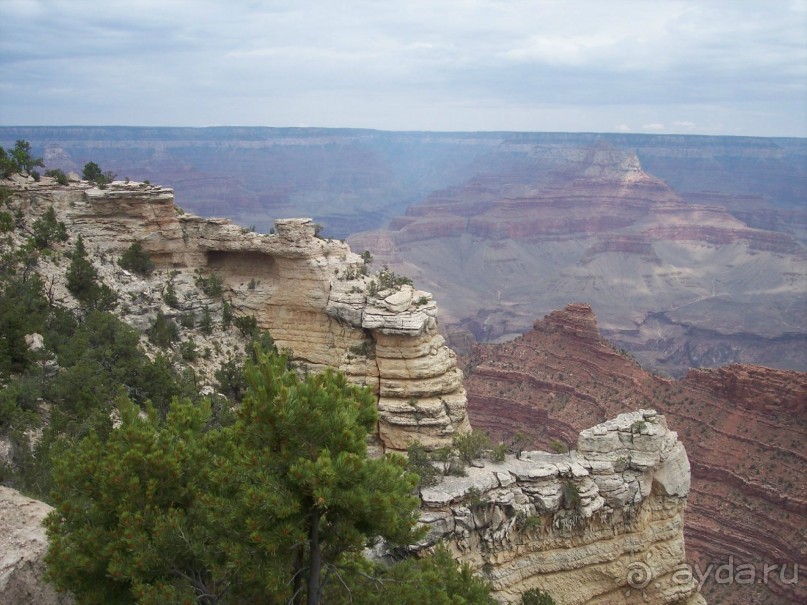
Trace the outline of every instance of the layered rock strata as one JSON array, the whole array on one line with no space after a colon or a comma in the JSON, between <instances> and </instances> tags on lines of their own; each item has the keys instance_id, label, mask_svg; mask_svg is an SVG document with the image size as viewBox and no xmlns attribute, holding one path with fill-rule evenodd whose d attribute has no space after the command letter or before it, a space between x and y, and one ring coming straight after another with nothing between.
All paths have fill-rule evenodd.
<instances>
[{"instance_id":1,"label":"layered rock strata","mask_svg":"<svg viewBox=\"0 0 807 605\"><path fill-rule=\"evenodd\" d=\"M690 482L689 463L683 445L667 427L665 418L650 409L626 414L580 432L576 449L564 455L533 451L479 468L469 468L466 477L449 477L436 486L422 489L423 510L422 521L429 529L421 548L445 541L458 559L465 562L492 582L497 599L505 603L518 602L524 591L540 587L564 605L591 603L703 603L693 577L686 573L683 533L683 515Z\"/></svg>"},{"instance_id":2,"label":"layered rock strata","mask_svg":"<svg viewBox=\"0 0 807 605\"><path fill-rule=\"evenodd\" d=\"M556 149L551 164L539 163L527 148L511 151L523 161L478 174L461 186L435 192L381 230L350 235L351 245L377 249L380 259L425 283L442 300L443 324L452 326L450 344L457 347L472 334L479 342L497 342L528 330L536 314L545 314L574 300L591 300L609 337L639 358L644 365L673 375L683 375L689 367L710 367L742 362L802 371L807 369L807 327L803 312L807 287L807 251L799 236L801 220L793 214L793 227L773 229L771 219L754 215L748 224L728 209L738 202L733 195L689 197L643 168L637 153L600 142L587 148ZM455 341L459 326L471 333Z\"/></svg>"},{"instance_id":3,"label":"layered rock strata","mask_svg":"<svg viewBox=\"0 0 807 605\"><path fill-rule=\"evenodd\" d=\"M366 262L343 242L317 237L317 227L310 218L277 220L272 234L258 234L223 219L205 219L182 212L174 204L173 190L139 183L115 182L102 190L83 183L59 188L44 178L41 184L27 182L20 186L28 191L30 209L35 212L53 206L60 218L71 225L71 232L83 235L87 249L101 258L118 257L134 242L139 242L161 271L174 273L170 279L188 282L217 276L222 285L222 297L231 303L237 315L254 315L259 327L268 331L280 349L288 352L293 362L310 370L331 367L344 371L354 382L370 387L379 397L380 423L377 431L384 448L403 451L415 439L431 448L449 442L456 431L467 431L466 397L455 356L437 332L437 306L430 293L420 291L386 271L371 276Z\"/></svg>"},{"instance_id":4,"label":"layered rock strata","mask_svg":"<svg viewBox=\"0 0 807 605\"><path fill-rule=\"evenodd\" d=\"M182 213L173 204L172 190L132 183L115 183L103 191L80 184L61 189L45 178L41 183L16 183L32 218L52 206L74 235L80 233L106 279L129 297L140 287L155 292L161 279L183 284L181 295L192 310L223 295L241 315L253 315L297 364L309 368L334 367L345 371L354 381L371 386L379 395L379 439L388 450L403 450L415 438L432 448L449 442L456 432L469 430L463 377L455 356L437 332L437 308L432 297L386 270L371 276L364 260L343 243L320 239L310 219L281 219L271 235L260 235L219 219L204 219ZM621 416L580 434L577 450L565 456L534 452L471 470L467 478L450 478L423 492L423 523L429 526L429 535L418 548L427 549L438 540L446 541L455 554L492 580L499 600L513 603L523 591L536 586L554 593L559 603L700 603L690 580L676 573L684 563L682 512L689 487L689 467L685 451L662 417L650 410ZM109 262L138 241L161 269L149 278L135 278ZM583 339L596 332L596 324L582 312L570 330ZM206 292L213 275L219 280L221 293ZM650 573L652 584L635 573Z\"/></svg>"},{"instance_id":5,"label":"layered rock strata","mask_svg":"<svg viewBox=\"0 0 807 605\"><path fill-rule=\"evenodd\" d=\"M495 438L509 441L520 430L532 448L548 448L555 442L574 443L581 430L627 410L652 406L662 412L685 444L692 466L692 486L688 501L685 530L688 556L704 574L702 592L709 601L729 605L781 605L804 602L807 592L804 574L794 579L794 571L807 569L807 486L803 479L807 436L807 374L740 364L712 370L692 370L681 380L664 379L646 372L631 357L600 337L595 316L590 306L574 303L535 322L533 330L511 342L476 346L464 362L472 426L489 431ZM712 571L729 563L753 566L760 581L767 566L777 568L764 582L719 582Z\"/></svg>"}]
</instances>

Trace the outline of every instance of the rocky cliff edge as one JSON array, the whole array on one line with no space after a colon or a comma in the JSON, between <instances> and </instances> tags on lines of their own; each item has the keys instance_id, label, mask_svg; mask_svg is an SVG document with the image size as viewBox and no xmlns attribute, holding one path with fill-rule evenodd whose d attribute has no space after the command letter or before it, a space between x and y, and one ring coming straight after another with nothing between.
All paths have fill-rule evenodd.
<instances>
[{"instance_id":1,"label":"rocky cliff edge","mask_svg":"<svg viewBox=\"0 0 807 605\"><path fill-rule=\"evenodd\" d=\"M524 591L539 587L554 596L557 602L567 605L589 603L704 603L684 560L683 513L690 484L690 468L685 449L663 417L651 409L626 414L580 432L576 449L564 454L529 451L498 464L488 463L482 468L469 468L465 477L448 477L438 485L422 489L423 521L429 532L420 546L424 549L441 541L447 542L458 560L465 561L491 582L501 602L517 602Z\"/></svg>"},{"instance_id":2,"label":"rocky cliff edge","mask_svg":"<svg viewBox=\"0 0 807 605\"><path fill-rule=\"evenodd\" d=\"M455 433L469 430L462 372L456 367L456 358L437 331L437 306L430 293L413 289L411 282L383 269L374 273L366 258L352 252L345 242L320 238L311 218L278 219L271 234L258 234L223 219L207 219L188 214L175 206L172 189L131 182L114 182L103 190L80 182L63 188L43 178L41 183L15 182L20 194L27 195L29 211L35 214L53 206L59 218L71 226L71 233L81 234L96 257L118 257L133 243L138 241L160 270L149 282L173 280L177 287L200 277L218 276L222 284L222 297L231 303L236 315L255 315L258 327L269 331L278 347L288 353L295 364L314 370L332 366L346 373L353 382L369 386L379 397L380 420L377 433L385 450L404 451L414 439L430 448L449 443ZM164 283L144 283L139 286L159 292ZM152 316L133 319L143 327Z\"/></svg>"},{"instance_id":3,"label":"rocky cliff edge","mask_svg":"<svg viewBox=\"0 0 807 605\"><path fill-rule=\"evenodd\" d=\"M167 275L179 285L215 275L221 280L223 295L240 315L251 315L298 364L312 369L328 366L345 371L354 381L370 386L379 396L379 440L387 450L402 450L415 439L432 448L449 442L455 433L469 430L462 372L457 368L455 356L437 332L437 308L431 296L385 270L370 276L366 261L341 242L320 239L310 219L277 220L274 234L260 235L220 219L206 219L186 214L174 206L172 190L135 183L114 183L103 191L83 183L60 188L45 178L42 183L14 183L27 211L36 216L51 206L99 259L117 257L134 242L139 242L161 270L145 281L124 275L116 287L158 292ZM438 485L422 490L424 524L428 526L428 535L415 549L426 550L441 540L491 582L501 602L514 602L523 591L538 586L556 596L557 603L703 603L686 571L682 527L689 482L689 462L676 434L668 430L664 418L651 410L626 414L580 433L577 449L567 454L529 452L469 470L466 477L449 477ZM104 276L123 271L101 260ZM148 318L126 317L127 321L148 323ZM51 292L58 299L61 285Z\"/></svg>"}]
</instances>

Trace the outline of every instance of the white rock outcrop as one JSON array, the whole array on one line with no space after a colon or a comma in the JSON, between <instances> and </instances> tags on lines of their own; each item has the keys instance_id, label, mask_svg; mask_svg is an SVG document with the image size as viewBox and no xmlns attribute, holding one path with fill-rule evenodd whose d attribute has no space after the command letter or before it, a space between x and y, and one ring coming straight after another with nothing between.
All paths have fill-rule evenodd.
<instances>
[{"instance_id":1,"label":"white rock outcrop","mask_svg":"<svg viewBox=\"0 0 807 605\"><path fill-rule=\"evenodd\" d=\"M15 490L0 486L0 605L68 605L74 602L71 597L56 592L54 588L43 581L44 565L43 558L47 550L47 539L42 522L52 508L45 503L25 497Z\"/></svg>"},{"instance_id":2,"label":"white rock outcrop","mask_svg":"<svg viewBox=\"0 0 807 605\"><path fill-rule=\"evenodd\" d=\"M681 571L685 565L683 514L689 489L689 461L676 433L668 429L664 417L649 409L622 415L580 433L577 449L565 454L526 451L519 458L509 457L501 464L488 463L482 468L468 467L466 477L446 477L440 484L422 489L423 512L421 522L429 532L416 549L427 549L441 542L447 543L457 559L468 563L493 584L496 598L505 603L517 603L523 591L541 587L562 604L704 603L692 578Z\"/></svg>"}]
</instances>

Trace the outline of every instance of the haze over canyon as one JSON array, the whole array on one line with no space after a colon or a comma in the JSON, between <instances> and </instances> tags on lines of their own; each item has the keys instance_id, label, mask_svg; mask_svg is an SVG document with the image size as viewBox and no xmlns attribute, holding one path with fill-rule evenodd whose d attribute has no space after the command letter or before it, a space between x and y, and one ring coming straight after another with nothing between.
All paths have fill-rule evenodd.
<instances>
[{"instance_id":1,"label":"haze over canyon","mask_svg":"<svg viewBox=\"0 0 807 605\"><path fill-rule=\"evenodd\" d=\"M472 341L508 340L528 330L536 319L571 302L591 303L604 336L636 356L647 369L680 376L690 367L713 367L733 363L754 363L782 369L807 370L807 209L807 141L801 139L603 134L521 133L407 133L338 129L58 127L2 127L0 145L26 138L49 167L79 172L85 162L94 161L126 178L150 180L173 187L178 204L204 216L222 216L267 232L276 217L310 216L323 226L326 237L347 238L353 250L372 250L377 266L386 264L434 293L441 306L442 326L453 348L467 352Z\"/></svg>"}]
</instances>

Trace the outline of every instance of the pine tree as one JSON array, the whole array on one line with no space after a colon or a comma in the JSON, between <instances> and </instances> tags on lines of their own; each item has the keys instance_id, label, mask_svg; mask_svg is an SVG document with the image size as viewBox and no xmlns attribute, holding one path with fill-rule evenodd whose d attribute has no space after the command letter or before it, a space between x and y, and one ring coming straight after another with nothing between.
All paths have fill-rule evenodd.
<instances>
[{"instance_id":1,"label":"pine tree","mask_svg":"<svg viewBox=\"0 0 807 605\"><path fill-rule=\"evenodd\" d=\"M116 301L116 296L110 288L101 282L97 271L88 258L83 238L79 235L73 252L71 262L66 275L66 284L69 291L89 309L106 310L114 308Z\"/></svg>"},{"instance_id":2,"label":"pine tree","mask_svg":"<svg viewBox=\"0 0 807 605\"><path fill-rule=\"evenodd\" d=\"M288 549L280 551L293 553L287 562L293 582L293 603L301 603L305 593L307 605L319 604L328 580L338 574L340 561L347 555L360 552L376 536L394 543L412 542L419 501L413 494L418 477L404 471L404 460L396 455L374 460L368 459L366 441L377 420L375 401L369 390L350 385L344 375L329 370L300 379L295 373L286 371L285 357L257 352L257 363L247 365L245 372L248 387L239 420L233 429L236 443L241 443L256 461L246 467L257 474L251 485L268 485L258 498L272 498L279 488L288 503L283 516L271 519L251 504L258 493L249 493L249 499L233 507L247 524L263 525L268 523L287 532ZM280 486L265 483L266 472L276 478ZM279 553L271 551L261 555L276 559Z\"/></svg>"},{"instance_id":3,"label":"pine tree","mask_svg":"<svg viewBox=\"0 0 807 605\"><path fill-rule=\"evenodd\" d=\"M206 434L204 430L210 406L195 407L187 402L174 404L166 422L161 424L154 409L142 418L137 407L122 398L118 406L122 424L104 444L94 433L56 462L55 509L46 522L50 545L46 559L48 579L61 589L70 591L85 605L104 605L108 603L154 605L185 602L212 603L224 588L209 568L204 533L197 530L207 526L206 511L200 505L200 490L205 489Z\"/></svg>"},{"instance_id":4,"label":"pine tree","mask_svg":"<svg viewBox=\"0 0 807 605\"><path fill-rule=\"evenodd\" d=\"M236 423L223 428L212 420L209 403L195 407L188 402L174 402L164 421L152 408L144 418L126 398L119 402L121 425L105 440L93 434L63 456L56 467L55 510L46 521L51 545L47 559L49 579L59 587L73 591L81 603L141 603L245 604L263 602L319 604L327 587L337 600L340 586L358 585L355 570L367 565L360 556L364 547L380 536L394 543L412 543L419 502L413 493L417 477L405 472L402 458L367 459L366 438L378 419L374 399L368 391L349 384L344 375L330 371L302 378L286 369L286 358L258 350L245 371L248 389ZM483 601L459 601L455 603L487 603Z\"/></svg>"}]
</instances>

